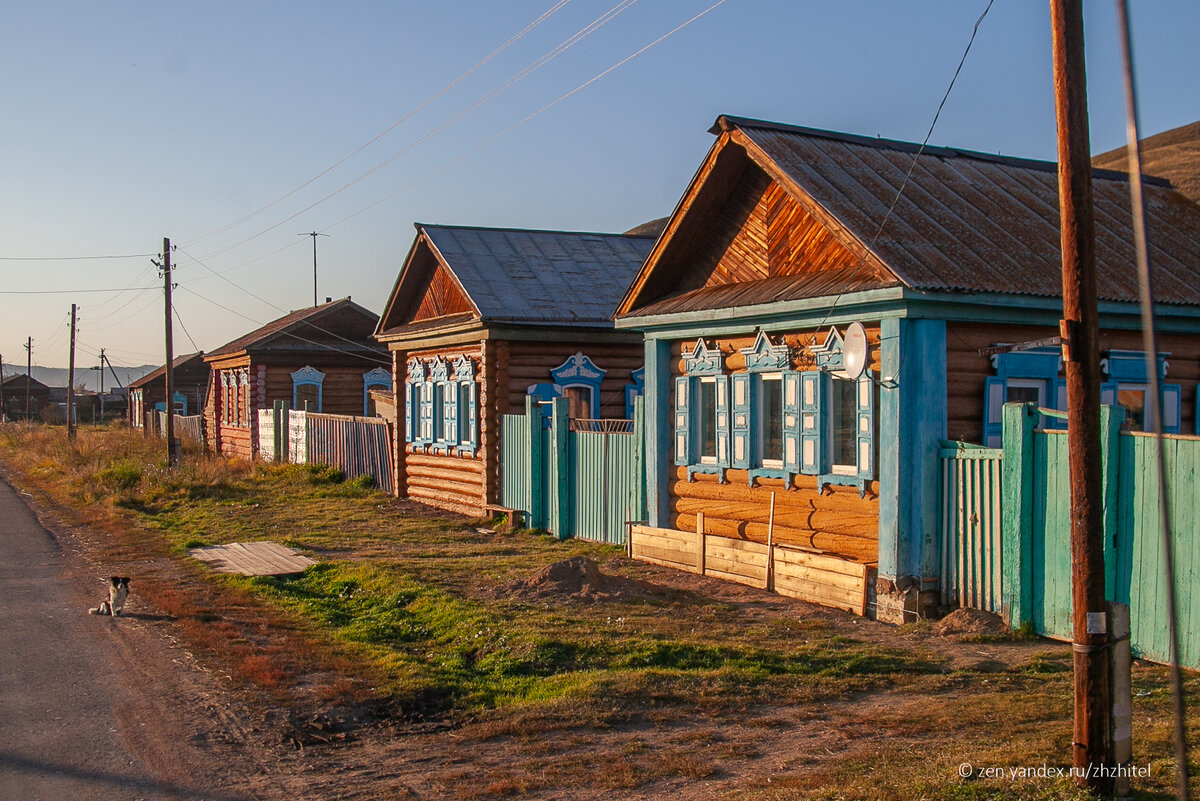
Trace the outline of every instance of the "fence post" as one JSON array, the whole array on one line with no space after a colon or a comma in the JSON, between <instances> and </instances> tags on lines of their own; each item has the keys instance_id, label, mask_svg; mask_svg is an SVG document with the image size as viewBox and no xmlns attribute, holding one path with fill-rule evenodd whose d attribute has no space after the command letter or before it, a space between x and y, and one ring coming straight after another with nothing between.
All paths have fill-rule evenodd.
<instances>
[{"instance_id":1,"label":"fence post","mask_svg":"<svg viewBox=\"0 0 1200 801\"><path fill-rule=\"evenodd\" d=\"M647 520L646 500L645 461L645 422L644 397L640 395L634 399L633 410L633 430L635 454L632 513L635 520L643 521Z\"/></svg>"},{"instance_id":2,"label":"fence post","mask_svg":"<svg viewBox=\"0 0 1200 801\"><path fill-rule=\"evenodd\" d=\"M549 528L561 541L572 537L573 497L571 492L569 399L565 398L554 398L551 404L550 471L550 490L556 501L548 506L555 513L554 518L549 521Z\"/></svg>"},{"instance_id":3,"label":"fence post","mask_svg":"<svg viewBox=\"0 0 1200 801\"><path fill-rule=\"evenodd\" d=\"M529 528L541 528L546 525L545 512L544 462L542 424L542 410L534 396L525 396L525 421L528 428L529 440L529 457L526 461L527 468L526 485L528 495L526 502L529 518L527 524Z\"/></svg>"},{"instance_id":4,"label":"fence post","mask_svg":"<svg viewBox=\"0 0 1200 801\"><path fill-rule=\"evenodd\" d=\"M1035 404L1005 404L1003 411L1002 510L1001 556L1002 560L1002 608L1007 610L1010 627L1015 629L1032 620L1032 572L1033 472L1033 434L1038 414Z\"/></svg>"},{"instance_id":5,"label":"fence post","mask_svg":"<svg viewBox=\"0 0 1200 801\"><path fill-rule=\"evenodd\" d=\"M1102 464L1102 527L1104 542L1105 576L1106 597L1111 600L1129 596L1117 595L1118 567L1118 545L1116 538L1118 527L1120 464L1120 431L1126 416L1125 409L1118 405L1101 405L1100 428Z\"/></svg>"}]
</instances>

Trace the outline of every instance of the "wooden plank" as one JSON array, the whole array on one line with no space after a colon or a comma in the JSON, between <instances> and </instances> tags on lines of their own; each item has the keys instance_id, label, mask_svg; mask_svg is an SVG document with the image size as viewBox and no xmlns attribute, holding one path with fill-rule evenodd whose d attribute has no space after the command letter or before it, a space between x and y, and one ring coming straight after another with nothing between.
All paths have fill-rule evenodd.
<instances>
[{"instance_id":1,"label":"wooden plank","mask_svg":"<svg viewBox=\"0 0 1200 801\"><path fill-rule=\"evenodd\" d=\"M776 592L782 595L817 604L845 610L861 616L866 614L865 592L862 587L855 591L839 592L824 585L817 585L806 582L800 582L789 579L782 582L776 581Z\"/></svg>"},{"instance_id":2,"label":"wooden plank","mask_svg":"<svg viewBox=\"0 0 1200 801\"><path fill-rule=\"evenodd\" d=\"M649 547L642 545L635 545L633 549L633 558L638 559L643 559L687 569L692 572L698 572L694 558L689 559L686 555L679 554L679 552Z\"/></svg>"},{"instance_id":3,"label":"wooden plank","mask_svg":"<svg viewBox=\"0 0 1200 801\"><path fill-rule=\"evenodd\" d=\"M195 558L210 565L216 572L239 573L243 575L288 575L302 572L309 566L317 564L314 560L305 557L288 548L275 543L259 542L255 543L240 543L192 549L188 553Z\"/></svg>"},{"instance_id":4,"label":"wooden plank","mask_svg":"<svg viewBox=\"0 0 1200 801\"><path fill-rule=\"evenodd\" d=\"M761 589L762 579L761 574L751 575L743 575L735 573L728 573L715 568L707 567L705 575L707 576L735 582Z\"/></svg>"},{"instance_id":5,"label":"wooden plank","mask_svg":"<svg viewBox=\"0 0 1200 801\"><path fill-rule=\"evenodd\" d=\"M795 565L776 561L773 572L776 577L785 576L791 579L806 581L847 590L861 588L864 578L861 573L857 576L816 569L809 567Z\"/></svg>"}]
</instances>

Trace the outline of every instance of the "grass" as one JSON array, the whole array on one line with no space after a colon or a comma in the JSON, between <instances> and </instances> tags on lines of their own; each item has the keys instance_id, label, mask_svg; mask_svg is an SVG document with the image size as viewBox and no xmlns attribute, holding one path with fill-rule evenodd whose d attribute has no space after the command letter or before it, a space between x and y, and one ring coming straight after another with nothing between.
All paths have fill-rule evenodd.
<instances>
[{"instance_id":1,"label":"grass","mask_svg":"<svg viewBox=\"0 0 1200 801\"><path fill-rule=\"evenodd\" d=\"M752 763L760 778L740 782L727 796L748 799L833 798L965 799L1082 797L1069 783L959 779L957 765L1031 765L1062 761L1070 751L1070 655L1028 636L963 644L960 649L1013 649L1011 665L952 666L943 642L920 623L883 637L838 616L804 615L803 607L739 601L686 586L668 593L594 604L520 600L505 588L554 561L577 555L593 557L607 573L644 578L646 567L627 561L615 547L526 533L480 532L478 523L384 496L368 484L320 466L282 466L231 462L191 450L180 467L169 470L161 443L120 429L83 429L73 445L57 429L0 425L0 459L24 486L89 523L95 552L105 560L139 565L138 592L174 618L182 635L247 688L258 689L279 705L367 706L405 720L439 720L454 727L455 744L494 745L504 757L440 776L447 794L462 798L534 795L587 783L618 796L635 788L728 780ZM185 556L188 548L259 539L277 540L306 552L321 563L293 578L250 578L213 575ZM1169 754L1168 697L1162 669L1141 666L1135 674L1136 734L1148 753ZM1149 790L1170 789L1169 762L1157 761Z\"/></svg>"}]
</instances>

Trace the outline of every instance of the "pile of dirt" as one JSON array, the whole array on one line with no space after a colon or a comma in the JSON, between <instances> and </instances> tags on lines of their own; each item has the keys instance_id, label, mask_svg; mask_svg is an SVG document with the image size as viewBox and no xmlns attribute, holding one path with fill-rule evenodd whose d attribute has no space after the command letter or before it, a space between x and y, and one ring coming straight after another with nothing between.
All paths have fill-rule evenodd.
<instances>
[{"instance_id":1,"label":"pile of dirt","mask_svg":"<svg viewBox=\"0 0 1200 801\"><path fill-rule=\"evenodd\" d=\"M999 616L985 611L965 608L959 608L934 624L934 632L941 636L972 635L1001 635L1009 633L1009 628Z\"/></svg>"},{"instance_id":2,"label":"pile of dirt","mask_svg":"<svg viewBox=\"0 0 1200 801\"><path fill-rule=\"evenodd\" d=\"M590 558L578 556L552 563L525 579L515 581L501 587L501 594L528 600L563 600L586 602L641 599L669 594L669 590L646 582L602 573L596 563Z\"/></svg>"}]
</instances>

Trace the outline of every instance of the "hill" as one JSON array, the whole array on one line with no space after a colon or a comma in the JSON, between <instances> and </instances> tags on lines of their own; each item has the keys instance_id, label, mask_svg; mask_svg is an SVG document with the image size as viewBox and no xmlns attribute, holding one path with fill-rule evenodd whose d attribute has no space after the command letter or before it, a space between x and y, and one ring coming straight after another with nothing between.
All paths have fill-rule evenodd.
<instances>
[{"instance_id":1,"label":"hill","mask_svg":"<svg viewBox=\"0 0 1200 801\"><path fill-rule=\"evenodd\" d=\"M1169 180L1177 191L1200 204L1200 120L1146 138L1141 141L1143 173ZM1094 156L1092 161L1095 167L1127 172L1127 158L1126 149L1122 147Z\"/></svg>"},{"instance_id":2,"label":"hill","mask_svg":"<svg viewBox=\"0 0 1200 801\"><path fill-rule=\"evenodd\" d=\"M104 386L106 390L114 387L114 371L119 386L125 386L157 368L159 365L144 365L135 367L123 367L117 366L112 370L104 369ZM34 365L32 369L32 375L34 379L52 387L64 387L68 384L69 368L43 367ZM76 367L75 386L83 384L86 389L95 391L100 389L99 371L91 367ZM24 365L11 365L7 363L4 366L4 375L25 374Z\"/></svg>"}]
</instances>

